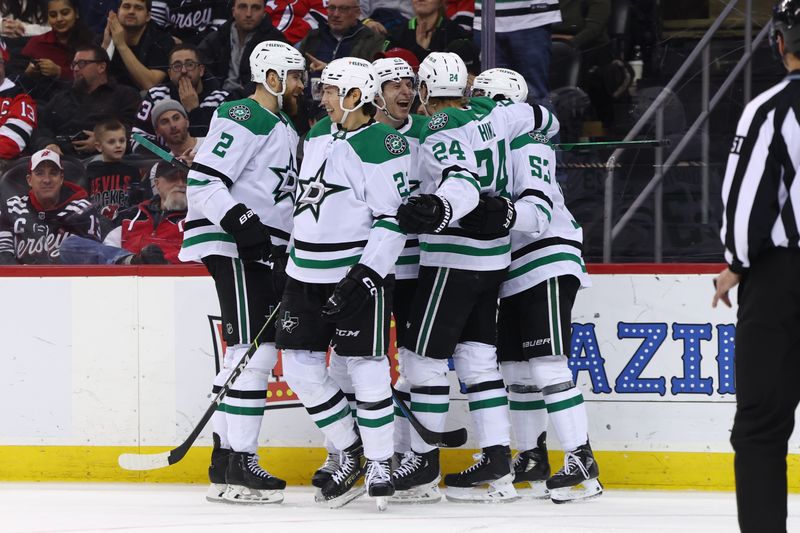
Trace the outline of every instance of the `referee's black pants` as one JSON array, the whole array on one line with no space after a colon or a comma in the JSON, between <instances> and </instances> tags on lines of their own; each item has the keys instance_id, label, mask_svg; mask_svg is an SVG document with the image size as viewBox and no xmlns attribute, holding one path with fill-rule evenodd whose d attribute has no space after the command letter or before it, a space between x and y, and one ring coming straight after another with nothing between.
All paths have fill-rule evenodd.
<instances>
[{"instance_id":1,"label":"referee's black pants","mask_svg":"<svg viewBox=\"0 0 800 533\"><path fill-rule=\"evenodd\" d=\"M775 249L764 253L755 261L739 288L738 322L735 339L735 373L737 406L731 438L735 454L736 493L740 528L743 533L774 533L786 531L787 505L787 467L786 458L789 438L793 430L795 409L800 401L800 250Z\"/></svg>"}]
</instances>

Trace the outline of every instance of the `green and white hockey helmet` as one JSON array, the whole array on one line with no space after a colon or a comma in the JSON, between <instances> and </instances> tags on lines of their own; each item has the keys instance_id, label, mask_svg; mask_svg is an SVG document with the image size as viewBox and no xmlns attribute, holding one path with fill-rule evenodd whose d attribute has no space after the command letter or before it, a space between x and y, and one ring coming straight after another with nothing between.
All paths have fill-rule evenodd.
<instances>
[{"instance_id":1,"label":"green and white hockey helmet","mask_svg":"<svg viewBox=\"0 0 800 533\"><path fill-rule=\"evenodd\" d=\"M284 85L289 71L304 71L306 64L304 57L297 49L283 42L271 40L267 40L257 44L250 56L251 80L263 84L269 90L266 83L267 75L270 70L274 70Z\"/></svg>"},{"instance_id":2,"label":"green and white hockey helmet","mask_svg":"<svg viewBox=\"0 0 800 533\"><path fill-rule=\"evenodd\" d=\"M427 98L434 97L459 97L464 96L468 81L468 71L462 59L454 53L446 52L431 52L419 66L418 76L420 85L424 83L427 89Z\"/></svg>"},{"instance_id":3,"label":"green and white hockey helmet","mask_svg":"<svg viewBox=\"0 0 800 533\"><path fill-rule=\"evenodd\" d=\"M474 79L472 87L472 96L485 96L491 98L501 95L510 100L517 103L526 101L528 93L528 86L526 81L521 74L513 70L505 68L493 68L483 72Z\"/></svg>"},{"instance_id":4,"label":"green and white hockey helmet","mask_svg":"<svg viewBox=\"0 0 800 533\"><path fill-rule=\"evenodd\" d=\"M322 85L329 85L337 87L341 105L344 110L343 99L352 89L359 89L361 94L359 102L352 110L359 108L364 104L373 102L379 89L377 76L373 67L368 61L353 57L346 57L331 61L323 70L320 81Z\"/></svg>"}]
</instances>

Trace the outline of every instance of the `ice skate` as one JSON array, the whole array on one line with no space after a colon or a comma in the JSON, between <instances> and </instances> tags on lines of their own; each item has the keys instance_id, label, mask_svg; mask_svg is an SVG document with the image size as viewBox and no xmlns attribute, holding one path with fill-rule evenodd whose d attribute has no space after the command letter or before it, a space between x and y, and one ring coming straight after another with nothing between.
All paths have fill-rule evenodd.
<instances>
[{"instance_id":1,"label":"ice skate","mask_svg":"<svg viewBox=\"0 0 800 533\"><path fill-rule=\"evenodd\" d=\"M364 475L363 445L359 441L340 453L338 468L331 474L330 478L314 497L316 502L330 508L337 508L345 505L365 493L365 486L355 486L356 482Z\"/></svg>"},{"instance_id":2,"label":"ice skate","mask_svg":"<svg viewBox=\"0 0 800 533\"><path fill-rule=\"evenodd\" d=\"M287 486L285 481L273 476L259 465L257 454L241 452L231 452L229 465L225 475L228 486L223 496L224 502L239 504L269 504L282 502L284 498L282 490Z\"/></svg>"},{"instance_id":3,"label":"ice skate","mask_svg":"<svg viewBox=\"0 0 800 533\"><path fill-rule=\"evenodd\" d=\"M421 455L411 451L405 453L400 465L392 474L392 478L395 490L394 495L389 499L393 503L438 503L441 499L441 493L438 486L441 479L439 469L439 449L437 448Z\"/></svg>"},{"instance_id":4,"label":"ice skate","mask_svg":"<svg viewBox=\"0 0 800 533\"><path fill-rule=\"evenodd\" d=\"M509 502L520 499L512 483L514 476L511 465L510 447L502 445L495 445L483 449L482 453L475 455L476 463L460 473L446 475L444 481L446 488L445 494L447 499L454 502Z\"/></svg>"},{"instance_id":5,"label":"ice skate","mask_svg":"<svg viewBox=\"0 0 800 533\"><path fill-rule=\"evenodd\" d=\"M518 494L522 497L527 497L537 499L546 499L550 497L550 493L546 483L551 474L546 445L546 433L542 433L538 440L536 448L519 452L513 461L514 478L513 483L528 485L524 488L518 488Z\"/></svg>"},{"instance_id":6,"label":"ice skate","mask_svg":"<svg viewBox=\"0 0 800 533\"><path fill-rule=\"evenodd\" d=\"M211 463L208 470L210 485L206 494L206 499L210 502L219 502L223 501L223 495L227 488L227 484L225 476L229 461L231 450L222 448L219 435L213 432L212 436L214 445L211 456Z\"/></svg>"},{"instance_id":7,"label":"ice skate","mask_svg":"<svg viewBox=\"0 0 800 533\"><path fill-rule=\"evenodd\" d=\"M587 443L570 452L565 452L564 467L549 479L546 484L552 501L558 504L595 497L602 494L603 488L598 479L599 475L599 469L587 440Z\"/></svg>"},{"instance_id":8,"label":"ice skate","mask_svg":"<svg viewBox=\"0 0 800 533\"><path fill-rule=\"evenodd\" d=\"M376 506L379 511L385 511L388 505L389 497L395 493L395 489L392 480L391 459L381 461L368 461L366 473L366 486L369 497L375 498Z\"/></svg>"},{"instance_id":9,"label":"ice skate","mask_svg":"<svg viewBox=\"0 0 800 533\"><path fill-rule=\"evenodd\" d=\"M311 479L311 483L314 487L321 488L330 480L332 473L338 469L339 465L339 452L328 452L325 462L316 470Z\"/></svg>"}]
</instances>

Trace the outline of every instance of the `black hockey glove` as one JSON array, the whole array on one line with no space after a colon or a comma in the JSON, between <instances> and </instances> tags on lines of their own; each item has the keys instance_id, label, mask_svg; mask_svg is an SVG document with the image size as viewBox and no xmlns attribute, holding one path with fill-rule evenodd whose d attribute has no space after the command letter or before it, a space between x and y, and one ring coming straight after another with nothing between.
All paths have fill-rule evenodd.
<instances>
[{"instance_id":1,"label":"black hockey glove","mask_svg":"<svg viewBox=\"0 0 800 533\"><path fill-rule=\"evenodd\" d=\"M270 260L272 263L272 282L274 290L279 301L283 293L287 281L286 268L288 261L287 246L272 246Z\"/></svg>"},{"instance_id":2,"label":"black hockey glove","mask_svg":"<svg viewBox=\"0 0 800 533\"><path fill-rule=\"evenodd\" d=\"M480 198L478 206L458 221L460 226L467 231L483 235L503 235L508 233L516 218L516 213L513 202L503 197L493 196L482 194Z\"/></svg>"},{"instance_id":3,"label":"black hockey glove","mask_svg":"<svg viewBox=\"0 0 800 533\"><path fill-rule=\"evenodd\" d=\"M220 225L224 231L232 236L236 242L239 258L244 261L254 261L265 260L269 257L271 243L268 229L260 220L257 214L240 202L229 210L221 220Z\"/></svg>"},{"instance_id":4,"label":"black hockey glove","mask_svg":"<svg viewBox=\"0 0 800 533\"><path fill-rule=\"evenodd\" d=\"M321 313L324 320L331 322L337 322L354 316L365 304L368 300L376 295L378 290L383 284L383 280L377 272L362 264L358 263L349 270L346 275L336 286L333 293L323 306Z\"/></svg>"},{"instance_id":5,"label":"black hockey glove","mask_svg":"<svg viewBox=\"0 0 800 533\"><path fill-rule=\"evenodd\" d=\"M407 233L440 233L446 228L450 221L452 214L450 204L439 196L431 194L424 194L417 196L412 196L407 203L401 205L398 209L397 216L401 229Z\"/></svg>"}]
</instances>

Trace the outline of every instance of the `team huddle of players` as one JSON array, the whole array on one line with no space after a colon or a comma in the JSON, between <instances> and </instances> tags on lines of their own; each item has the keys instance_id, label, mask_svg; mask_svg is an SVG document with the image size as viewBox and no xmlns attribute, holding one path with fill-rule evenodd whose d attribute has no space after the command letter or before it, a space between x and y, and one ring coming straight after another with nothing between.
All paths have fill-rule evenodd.
<instances>
[{"instance_id":1,"label":"team huddle of players","mask_svg":"<svg viewBox=\"0 0 800 533\"><path fill-rule=\"evenodd\" d=\"M229 349L213 387L218 391L279 302L278 318L215 414L208 500L241 503L279 503L286 483L262 468L256 455L269 374L281 349L284 377L324 436L329 456L312 477L318 503L338 508L366 492L382 511L387 504L440 501L439 448L425 441L393 407L388 357L390 317L395 316L400 366L397 394L426 429L443 432L449 407L448 359L466 388L474 438L482 449L476 463L463 471L444 475L445 496L452 501L514 501L524 492L558 502L600 495L599 471L589 444L586 411L567 364L571 309L578 289L590 285L581 253L582 231L567 209L555 176L555 153L548 139L558 132L558 122L545 107L527 105L527 83L518 73L505 69L489 69L474 80L471 97L466 97L467 71L461 59L453 53L431 53L415 73L404 60L343 58L330 62L321 74L322 104L329 115L315 124L304 139L301 167L297 168L298 135L281 109L285 98L295 98L303 89L304 58L293 47L269 40L259 44L249 59L257 91L247 99L226 103L219 108L188 177L188 210L181 260L202 260L215 281L223 318L223 334ZM564 466L551 476L544 432L550 421L565 452ZM409 114L417 95L427 116ZM517 456L511 456L512 426Z\"/></svg>"}]
</instances>

